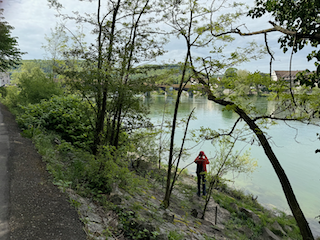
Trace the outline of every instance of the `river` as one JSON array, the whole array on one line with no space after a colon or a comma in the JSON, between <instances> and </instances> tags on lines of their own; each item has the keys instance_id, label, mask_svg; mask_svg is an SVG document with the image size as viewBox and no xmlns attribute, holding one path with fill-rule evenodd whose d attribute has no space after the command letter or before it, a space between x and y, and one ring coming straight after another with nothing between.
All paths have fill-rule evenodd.
<instances>
[{"instance_id":1,"label":"river","mask_svg":"<svg viewBox=\"0 0 320 240\"><path fill-rule=\"evenodd\" d=\"M264 131L271 137L269 141L280 163L284 169L291 183L301 208L305 215L315 236L320 236L320 226L318 220L314 218L320 214L320 193L319 189L320 177L320 153L315 154L315 150L320 147L320 142L317 138L316 133L320 131L319 127L304 124L297 122L284 123L280 121L275 125ZM234 179L231 173L228 177L234 181L233 186L241 189L258 197L258 201L267 208L276 208L287 213L291 213L282 190L280 183L272 167L261 146L255 145L249 145L247 149L251 148L251 156L258 161L258 167L251 175L241 175ZM182 96L178 115L180 119L189 115L194 107L197 119L190 122L189 129L197 129L201 127L209 127L215 130L222 129L230 129L238 118L237 114L230 111L223 111L223 107L206 99L205 97L192 97ZM151 102L151 109L150 117L153 123L158 123L162 120L164 105L169 113L172 119L175 100L173 98L162 95L156 95L145 101ZM180 167L182 167L192 163L199 151L203 150L209 158L214 156L215 150L210 141L207 141L195 146L195 142L187 141L186 148L193 148L189 151L191 155L185 158ZM274 106L273 102L269 102L264 98L259 98L255 97L250 100L255 102L255 106L266 112L270 111ZM181 142L184 127L178 129L176 135L177 143ZM187 168L190 174L195 174L195 167L193 164ZM244 147L241 144L237 148Z\"/></svg>"}]
</instances>

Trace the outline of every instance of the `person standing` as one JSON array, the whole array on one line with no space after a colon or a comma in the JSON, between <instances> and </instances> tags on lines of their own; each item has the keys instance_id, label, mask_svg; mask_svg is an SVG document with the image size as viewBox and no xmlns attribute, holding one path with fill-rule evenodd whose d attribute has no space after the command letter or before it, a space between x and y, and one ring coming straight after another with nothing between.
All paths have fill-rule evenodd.
<instances>
[{"instance_id":1,"label":"person standing","mask_svg":"<svg viewBox=\"0 0 320 240\"><path fill-rule=\"evenodd\" d=\"M197 157L194 161L197 165L196 174L197 172L197 180L198 190L197 195L200 196L201 194L201 190L200 192L201 186L201 182L202 180L203 196L207 195L206 194L206 187L205 183L206 181L205 176L207 171L206 166L208 163L209 165L209 161L207 157L203 151L200 151L199 155Z\"/></svg>"}]
</instances>

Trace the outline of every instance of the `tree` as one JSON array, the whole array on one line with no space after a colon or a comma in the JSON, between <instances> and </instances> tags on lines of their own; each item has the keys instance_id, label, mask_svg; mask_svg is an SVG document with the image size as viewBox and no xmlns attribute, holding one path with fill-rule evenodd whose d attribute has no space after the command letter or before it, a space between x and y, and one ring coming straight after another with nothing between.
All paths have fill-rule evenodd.
<instances>
[{"instance_id":1,"label":"tree","mask_svg":"<svg viewBox=\"0 0 320 240\"><path fill-rule=\"evenodd\" d=\"M282 105L286 105L287 110L290 110L297 119L303 119L309 122L315 117L319 117L319 104L314 95L318 92L313 88L319 86L320 72L320 50L318 49L320 42L320 25L319 21L320 13L320 2L316 0L304 1L298 1L292 0L288 1L282 0L278 1L266 0L256 0L256 7L249 11L248 16L254 18L258 18L266 14L270 14L274 17L274 21L268 21L272 26L272 28L250 33L243 33L239 30L235 31L241 35L265 34L265 43L267 44L267 34L277 31L284 34L278 40L280 47L285 52L292 48L291 60L293 54L299 51L309 44L314 48L306 57L309 61L313 59L315 60L316 71L308 70L298 74L296 80L306 87L301 89L294 89L293 78L290 82L290 88L278 92L277 97L282 99ZM289 91L290 97L285 93ZM272 60L273 56L269 50ZM309 94L306 93L308 87ZM291 72L291 63L290 70Z\"/></svg>"},{"instance_id":2,"label":"tree","mask_svg":"<svg viewBox=\"0 0 320 240\"><path fill-rule=\"evenodd\" d=\"M0 40L1 38L0 45L0 71L5 71L9 69L18 65L21 59L21 55L23 54L18 47L18 43L16 38L11 36L11 32L14 28L7 23L4 19L3 14L3 9L0 9ZM2 2L1 0L0 3Z\"/></svg>"},{"instance_id":3,"label":"tree","mask_svg":"<svg viewBox=\"0 0 320 240\"><path fill-rule=\"evenodd\" d=\"M54 75L59 65L59 61L63 60L63 55L67 50L67 46L69 39L63 27L63 25L59 25L57 24L54 29L55 30L51 29L51 36L45 36L45 40L47 41L47 45L43 45L42 47L46 52L49 56L47 56L49 60L51 63L51 74L53 74Z\"/></svg>"},{"instance_id":4,"label":"tree","mask_svg":"<svg viewBox=\"0 0 320 240\"><path fill-rule=\"evenodd\" d=\"M252 94L253 94L254 91L259 97L263 92L268 92L269 87L271 83L271 81L270 77L265 74L261 73L257 71L253 73L246 72L242 72L238 71L237 73L237 77L232 81L234 81L233 88L230 89L233 91L232 95L242 96L246 96Z\"/></svg>"},{"instance_id":5,"label":"tree","mask_svg":"<svg viewBox=\"0 0 320 240\"><path fill-rule=\"evenodd\" d=\"M196 16L196 9L185 8L190 16L190 18L183 18L183 22L178 22L177 14L172 14L175 25L178 31L177 32L183 36L186 42L187 48L187 55L185 65L193 69L194 76L204 88L209 100L221 105L233 111L239 115L239 119L244 121L255 135L257 139L263 148L274 169L281 184L288 203L300 229L301 234L304 239L313 239L313 235L302 211L299 205L287 176L272 149L262 129L258 124L258 120L268 118L272 120L273 116L250 117L251 113L236 102L231 101L228 97L216 97L213 90L216 84L214 77L220 69L229 67L231 66L222 61L220 62L210 56L197 58L201 64L196 65L192 54L191 47L203 47L212 41L212 38L220 38L228 39L228 33L241 33L238 28L232 29L231 24L240 14L235 12L235 15L229 14L227 18L218 19L228 19L228 21L221 23L221 21L213 22L213 12L207 9L202 10L201 21L193 17ZM228 60L234 64L241 60L245 61L249 59L236 52L231 54L231 56ZM202 44L196 44L200 37L206 34L208 34ZM164 200L164 204L170 204L167 193ZM199 7L196 2L189 2L191 7L195 6ZM200 22L203 26L198 28L193 25ZM204 19L205 13L210 13L209 19ZM231 131L232 133L239 121L237 121ZM226 27L231 28L229 31L224 28ZM214 52L222 55L222 51L218 52ZM169 165L171 164L169 155ZM232 98L234 101L238 98ZM208 39L208 35L212 37ZM168 179L170 176L168 171L168 173ZM214 50L209 53L212 54Z\"/></svg>"},{"instance_id":6,"label":"tree","mask_svg":"<svg viewBox=\"0 0 320 240\"><path fill-rule=\"evenodd\" d=\"M305 1L285 0L274 1L272 0L256 0L256 7L249 11L248 15L254 18L258 18L270 12L275 19L274 21L268 21L273 27L269 29L262 30L257 32L246 34L239 33L243 35L265 34L276 31L283 33L284 35L277 40L285 53L290 47L294 53L302 49L309 43L312 47L317 48L320 43L320 25L319 21L320 13L320 2L316 0ZM314 58L316 59L315 65L317 68L316 74L319 78L320 72L320 66L318 62L320 61L320 50L314 50L306 57L309 61Z\"/></svg>"},{"instance_id":7,"label":"tree","mask_svg":"<svg viewBox=\"0 0 320 240\"><path fill-rule=\"evenodd\" d=\"M225 71L224 76L226 78L235 78L237 75L237 71L239 71L235 68L229 68Z\"/></svg>"},{"instance_id":8,"label":"tree","mask_svg":"<svg viewBox=\"0 0 320 240\"><path fill-rule=\"evenodd\" d=\"M256 123L259 119L264 118L273 118L270 116L259 117L251 118L243 109L233 102L222 99L217 97L213 95L210 89L210 84L204 80L200 79L200 83L204 86L208 95L208 100L213 101L232 110L239 115L240 118L248 125L251 130L256 136L258 140L262 146L264 150L266 155L270 161L278 177L287 200L289 206L296 220L302 236L303 236L303 239L314 239L308 223L302 211L296 198L292 188L289 180L285 172L276 156L271 147L265 135L261 129Z\"/></svg>"},{"instance_id":9,"label":"tree","mask_svg":"<svg viewBox=\"0 0 320 240\"><path fill-rule=\"evenodd\" d=\"M147 125L145 119L146 111L141 104L137 94L148 90L151 88L144 84L144 79L132 78L136 70L136 65L144 61L147 61L163 53L162 46L162 42L156 41L153 34L155 31L148 26L156 21L153 16L158 10L156 1L146 0L140 1L136 0L128 2L119 0L115 1L109 1L97 0L96 13L83 16L76 12L74 16L69 16L60 14L61 17L74 20L78 23L92 24L93 34L97 41L91 45L88 50L80 47L68 55L74 55L78 54L83 61L80 70L72 67L72 65L66 67L62 72L67 79L71 86L82 94L82 96L90 102L95 114L94 119L94 141L91 148L93 153L97 154L101 145L105 144L118 147L123 132ZM56 8L59 12L62 6L57 0L49 0L51 6Z\"/></svg>"},{"instance_id":10,"label":"tree","mask_svg":"<svg viewBox=\"0 0 320 240\"><path fill-rule=\"evenodd\" d=\"M53 80L53 78L47 76L39 67L31 68L28 72L22 72L19 77L19 82L18 86L20 89L19 97L24 104L28 104L29 103L34 104L38 103L43 99L47 99L47 100L56 95L62 95L63 91L59 84Z\"/></svg>"},{"instance_id":11,"label":"tree","mask_svg":"<svg viewBox=\"0 0 320 240\"><path fill-rule=\"evenodd\" d=\"M246 48L239 48L228 55L223 55L223 50L226 45L233 40L226 28L232 25L242 15L241 8L242 4L234 4L228 5L225 1L221 4L216 4L214 0L211 5L205 6L196 1L187 0L172 3L171 1L166 4L170 11L166 13L167 24L172 27L173 33L179 37L182 37L185 42L186 48L186 54L184 62L182 64L182 74L180 80L172 123L170 150L168 160L167 179L166 190L163 202L163 205L166 209L170 204L170 198L172 190L172 178L173 158L174 140L177 117L181 93L184 86L190 81L191 77L196 77L193 72L194 67L192 62L197 61L204 67L205 71L215 70L216 71L229 68L240 62L248 61L251 57L256 58L255 51L256 47L253 43ZM221 60L214 59L210 58L206 59L198 58L192 58L191 49L195 47L206 47L210 46L211 54L219 54ZM233 12L219 15L222 8L237 9ZM221 44L216 42L221 41Z\"/></svg>"},{"instance_id":12,"label":"tree","mask_svg":"<svg viewBox=\"0 0 320 240\"><path fill-rule=\"evenodd\" d=\"M241 136L241 130L236 133L234 137L229 136L228 134L224 135L220 133L216 133L214 140L218 139L218 148L216 152L216 156L213 162L211 159L210 170L207 175L207 177L209 184L208 193L206 196L206 202L203 211L202 215L202 219L204 219L207 206L210 200L212 191L218 184L228 172L247 173L252 173L257 166L257 162L250 157L250 152L246 151L242 153L243 149L240 151L234 151L234 146L239 139L243 140L244 136ZM205 130L206 129L202 129L203 134L206 135ZM217 141L214 141L213 144L214 145Z\"/></svg>"}]
</instances>

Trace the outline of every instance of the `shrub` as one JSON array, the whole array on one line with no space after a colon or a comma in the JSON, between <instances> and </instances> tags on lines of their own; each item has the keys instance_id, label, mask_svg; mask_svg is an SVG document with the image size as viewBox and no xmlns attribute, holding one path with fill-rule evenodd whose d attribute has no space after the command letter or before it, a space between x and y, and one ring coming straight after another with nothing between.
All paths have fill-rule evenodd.
<instances>
[{"instance_id":1,"label":"shrub","mask_svg":"<svg viewBox=\"0 0 320 240\"><path fill-rule=\"evenodd\" d=\"M32 137L32 133L35 128L43 128L47 130L54 131L61 136L62 139L73 144L73 145L84 149L88 149L93 141L93 130L90 119L90 113L88 112L89 106L79 98L70 95L65 97L54 97L47 101L43 101L38 104L30 104L22 108L25 112L17 117L17 121L21 128L23 130Z\"/></svg>"},{"instance_id":2,"label":"shrub","mask_svg":"<svg viewBox=\"0 0 320 240\"><path fill-rule=\"evenodd\" d=\"M20 92L18 87L14 86L7 86L6 89L6 94L1 96L3 99L1 100L5 105L9 107L10 110L14 109L12 108L17 108L19 102L18 101L19 92Z\"/></svg>"},{"instance_id":3,"label":"shrub","mask_svg":"<svg viewBox=\"0 0 320 240\"><path fill-rule=\"evenodd\" d=\"M2 86L0 88L0 97L5 98L7 94L7 90L6 87Z\"/></svg>"},{"instance_id":4,"label":"shrub","mask_svg":"<svg viewBox=\"0 0 320 240\"><path fill-rule=\"evenodd\" d=\"M29 103L33 104L38 103L43 99L49 99L53 96L63 94L63 91L59 84L53 80L53 78L47 76L39 67L35 67L28 72L22 72L19 77L19 81L18 86L21 91L19 95L19 100L20 104L25 105Z\"/></svg>"}]
</instances>

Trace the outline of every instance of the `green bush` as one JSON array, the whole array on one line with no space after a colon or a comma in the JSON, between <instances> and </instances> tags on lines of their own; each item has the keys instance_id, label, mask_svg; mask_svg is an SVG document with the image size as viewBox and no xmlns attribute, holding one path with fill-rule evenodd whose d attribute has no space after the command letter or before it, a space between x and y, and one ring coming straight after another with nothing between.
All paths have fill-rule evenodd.
<instances>
[{"instance_id":1,"label":"green bush","mask_svg":"<svg viewBox=\"0 0 320 240\"><path fill-rule=\"evenodd\" d=\"M93 141L93 128L90 119L90 112L88 112L89 106L79 98L69 95L65 97L54 97L49 100L36 104L30 104L22 108L24 113L17 117L16 119L22 130L31 137L35 128L43 128L47 130L54 131L61 136L62 139L73 144L75 146L88 150Z\"/></svg>"},{"instance_id":2,"label":"green bush","mask_svg":"<svg viewBox=\"0 0 320 240\"><path fill-rule=\"evenodd\" d=\"M0 88L0 96L1 98L5 98L7 94L7 90L6 87L2 86Z\"/></svg>"},{"instance_id":3,"label":"green bush","mask_svg":"<svg viewBox=\"0 0 320 240\"><path fill-rule=\"evenodd\" d=\"M18 87L16 86L7 86L6 88L6 92L5 96L3 95L2 94L2 99L1 101L7 106L8 106L11 111L13 108L17 108L17 107L19 103L18 97L20 92Z\"/></svg>"},{"instance_id":4,"label":"green bush","mask_svg":"<svg viewBox=\"0 0 320 240\"><path fill-rule=\"evenodd\" d=\"M140 180L134 173L129 171L128 167L128 162L125 162L121 159L124 159L123 153L126 153L126 151L122 149L116 149L111 146L104 146L101 150L100 155L90 159L85 170L86 174L86 180L90 189L93 189L102 193L109 193L112 191L113 185L115 185L128 191L136 191L140 187L142 187L142 184Z\"/></svg>"},{"instance_id":5,"label":"green bush","mask_svg":"<svg viewBox=\"0 0 320 240\"><path fill-rule=\"evenodd\" d=\"M58 83L53 80L53 78L47 76L39 67L35 67L28 72L22 72L19 77L19 81L18 86L20 88L19 101L21 105L25 105L29 103L34 104L39 102L44 99L49 99L53 96L63 94L63 90Z\"/></svg>"}]
</instances>

